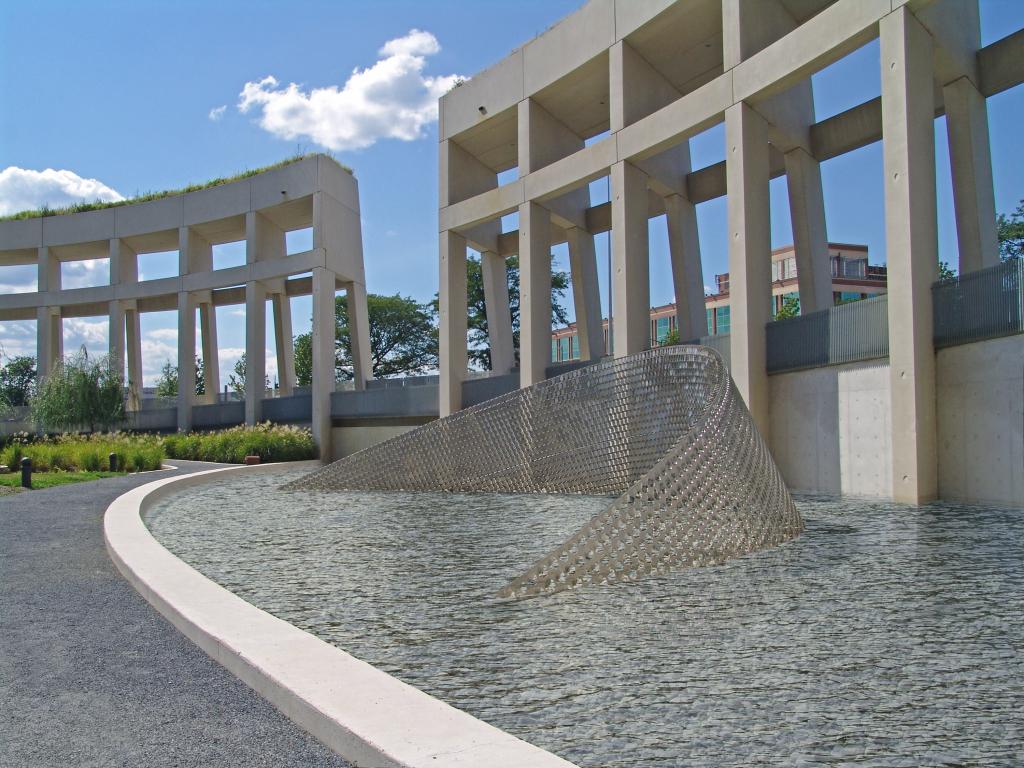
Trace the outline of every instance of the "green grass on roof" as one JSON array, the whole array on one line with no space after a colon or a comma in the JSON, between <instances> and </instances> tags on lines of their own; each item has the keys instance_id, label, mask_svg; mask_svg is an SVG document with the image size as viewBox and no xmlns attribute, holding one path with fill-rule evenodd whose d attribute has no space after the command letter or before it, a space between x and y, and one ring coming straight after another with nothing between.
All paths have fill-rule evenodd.
<instances>
[{"instance_id":1,"label":"green grass on roof","mask_svg":"<svg viewBox=\"0 0 1024 768\"><path fill-rule=\"evenodd\" d=\"M192 184L180 189L143 193L123 200L108 202L100 201L76 203L65 207L53 208L46 206L39 209L21 211L0 217L0 221L17 220L61 215L106 209L155 200L227 184L286 166L317 155L318 153L300 153L273 164L241 172L232 176L218 178L202 183ZM354 173L351 168L340 163L337 165L350 174Z\"/></svg>"}]
</instances>

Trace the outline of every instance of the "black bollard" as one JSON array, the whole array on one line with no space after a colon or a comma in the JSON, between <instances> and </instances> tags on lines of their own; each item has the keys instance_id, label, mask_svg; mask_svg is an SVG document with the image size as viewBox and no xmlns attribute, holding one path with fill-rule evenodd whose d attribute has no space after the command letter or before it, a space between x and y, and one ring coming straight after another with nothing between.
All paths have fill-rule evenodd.
<instances>
[{"instance_id":1,"label":"black bollard","mask_svg":"<svg viewBox=\"0 0 1024 768\"><path fill-rule=\"evenodd\" d=\"M32 473L32 462L30 458L26 457L21 460L21 487L28 489L32 489L32 483L31 479Z\"/></svg>"},{"instance_id":2,"label":"black bollard","mask_svg":"<svg viewBox=\"0 0 1024 768\"><path fill-rule=\"evenodd\" d=\"M118 472L118 458L116 453L112 452L108 456L109 462L109 472Z\"/></svg>"}]
</instances>

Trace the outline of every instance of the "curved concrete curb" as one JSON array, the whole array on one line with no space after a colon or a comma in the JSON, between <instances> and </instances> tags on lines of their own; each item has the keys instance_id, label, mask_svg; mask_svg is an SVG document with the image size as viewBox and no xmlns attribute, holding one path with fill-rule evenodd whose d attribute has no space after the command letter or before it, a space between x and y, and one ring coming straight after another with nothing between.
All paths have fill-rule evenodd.
<instances>
[{"instance_id":1,"label":"curved concrete curb","mask_svg":"<svg viewBox=\"0 0 1024 768\"><path fill-rule=\"evenodd\" d=\"M356 765L378 768L406 767L499 768L572 768L572 764L448 705L248 603L191 568L159 544L142 521L142 512L167 494L216 479L216 475L227 472L261 472L279 470L285 465L271 464L252 467L228 467L155 481L122 495L109 506L104 517L104 536L112 561L134 588L192 641L312 735Z\"/></svg>"}]
</instances>

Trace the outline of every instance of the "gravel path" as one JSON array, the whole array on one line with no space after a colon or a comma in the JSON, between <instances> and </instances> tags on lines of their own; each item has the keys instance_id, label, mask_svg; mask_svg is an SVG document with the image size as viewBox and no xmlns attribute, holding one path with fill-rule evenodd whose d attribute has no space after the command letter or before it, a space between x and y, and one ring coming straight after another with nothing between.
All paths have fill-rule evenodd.
<instances>
[{"instance_id":1,"label":"gravel path","mask_svg":"<svg viewBox=\"0 0 1024 768\"><path fill-rule=\"evenodd\" d=\"M160 472L74 484L0 498L0 702L0 767L57 766L347 766L343 760L299 728L199 649L147 604L116 571L107 554L102 535L102 516L109 503L123 492L169 474ZM176 460L180 473L215 466Z\"/></svg>"}]
</instances>

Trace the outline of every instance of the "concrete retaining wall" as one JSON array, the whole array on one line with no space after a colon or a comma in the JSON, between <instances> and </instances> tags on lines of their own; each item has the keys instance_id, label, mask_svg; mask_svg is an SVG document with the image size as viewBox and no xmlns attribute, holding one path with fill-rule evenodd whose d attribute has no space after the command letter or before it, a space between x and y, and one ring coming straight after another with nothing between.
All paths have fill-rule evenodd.
<instances>
[{"instance_id":1,"label":"concrete retaining wall","mask_svg":"<svg viewBox=\"0 0 1024 768\"><path fill-rule=\"evenodd\" d=\"M886 361L870 361L770 376L769 381L771 418L769 442L774 458L792 490L884 497L892 495L889 367Z\"/></svg>"},{"instance_id":2,"label":"concrete retaining wall","mask_svg":"<svg viewBox=\"0 0 1024 768\"><path fill-rule=\"evenodd\" d=\"M939 458L939 492L942 499L976 501L1024 507L1024 334L1010 337L942 349L937 355L938 444Z\"/></svg>"}]
</instances>

